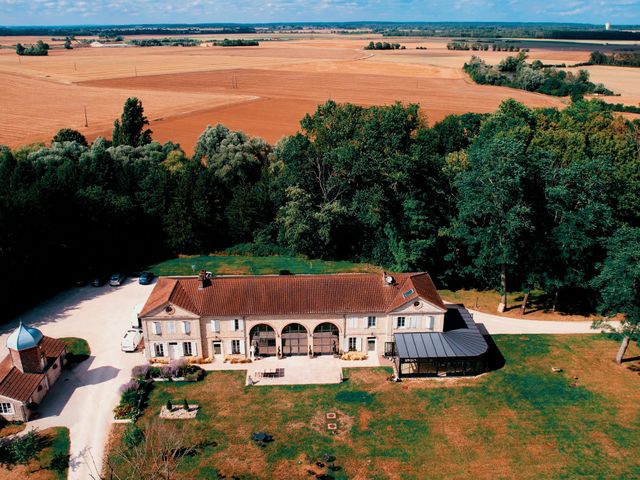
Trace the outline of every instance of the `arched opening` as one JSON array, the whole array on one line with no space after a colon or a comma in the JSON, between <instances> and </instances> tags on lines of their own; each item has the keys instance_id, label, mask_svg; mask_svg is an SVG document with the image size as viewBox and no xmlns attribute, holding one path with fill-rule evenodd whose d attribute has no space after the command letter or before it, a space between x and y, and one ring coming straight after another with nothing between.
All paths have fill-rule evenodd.
<instances>
[{"instance_id":1,"label":"arched opening","mask_svg":"<svg viewBox=\"0 0 640 480\"><path fill-rule=\"evenodd\" d=\"M271 326L264 324L257 324L250 331L250 346L253 346L255 350L255 356L272 356L277 354L276 346L276 335L275 331Z\"/></svg>"},{"instance_id":2,"label":"arched opening","mask_svg":"<svg viewBox=\"0 0 640 480\"><path fill-rule=\"evenodd\" d=\"M337 353L339 350L339 331L337 326L332 323L327 322L320 324L314 329L313 336L313 352L317 355L324 355Z\"/></svg>"},{"instance_id":3,"label":"arched opening","mask_svg":"<svg viewBox=\"0 0 640 480\"><path fill-rule=\"evenodd\" d=\"M297 355L304 355L308 354L308 333L305 327L296 323L287 325L283 330L281 335L282 339L282 354L286 356Z\"/></svg>"}]
</instances>

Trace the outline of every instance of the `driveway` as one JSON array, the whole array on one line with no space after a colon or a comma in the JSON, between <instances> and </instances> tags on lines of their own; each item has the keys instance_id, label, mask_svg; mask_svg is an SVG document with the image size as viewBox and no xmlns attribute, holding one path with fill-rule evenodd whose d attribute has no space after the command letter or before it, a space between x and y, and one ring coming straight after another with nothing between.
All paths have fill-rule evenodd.
<instances>
[{"instance_id":1,"label":"driveway","mask_svg":"<svg viewBox=\"0 0 640 480\"><path fill-rule=\"evenodd\" d=\"M491 334L592 334L600 332L591 328L592 321L554 321L532 320L504 317L471 310L469 310L472 314L475 322L480 325L483 325L487 332ZM610 322L612 326L619 327L619 321Z\"/></svg>"},{"instance_id":2,"label":"driveway","mask_svg":"<svg viewBox=\"0 0 640 480\"><path fill-rule=\"evenodd\" d=\"M40 409L41 417L28 423L30 427L42 429L52 426L67 426L70 431L71 444L69 478L83 480L98 478L97 473L101 471L103 453L111 426L112 410L119 400L118 387L129 380L132 366L145 362L142 353L125 353L120 350L120 341L127 328L131 326L136 305L147 300L153 286L142 286L130 278L123 286L114 288L107 286L96 288L90 286L68 290L43 303L2 328L0 337L1 355L6 355L6 339L19 320L39 328L45 335L53 337L80 337L88 341L92 356L71 370L65 370L45 399Z\"/></svg>"}]
</instances>

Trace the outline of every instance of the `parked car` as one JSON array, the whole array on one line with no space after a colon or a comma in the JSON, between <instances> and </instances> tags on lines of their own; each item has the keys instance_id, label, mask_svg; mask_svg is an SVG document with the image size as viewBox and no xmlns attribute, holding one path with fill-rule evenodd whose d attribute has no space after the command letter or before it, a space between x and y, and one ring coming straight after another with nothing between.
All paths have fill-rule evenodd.
<instances>
[{"instance_id":1,"label":"parked car","mask_svg":"<svg viewBox=\"0 0 640 480\"><path fill-rule=\"evenodd\" d=\"M122 340L121 345L122 351L127 352L134 352L138 347L142 339L142 329L133 329L133 328L126 331L125 335Z\"/></svg>"},{"instance_id":2,"label":"parked car","mask_svg":"<svg viewBox=\"0 0 640 480\"><path fill-rule=\"evenodd\" d=\"M124 281L126 277L124 274L120 273L115 273L117 274L112 275L110 279L109 284L111 286L121 286Z\"/></svg>"},{"instance_id":3,"label":"parked car","mask_svg":"<svg viewBox=\"0 0 640 480\"><path fill-rule=\"evenodd\" d=\"M94 277L91 282L91 285L94 287L99 287L105 284L106 283L106 279L103 277Z\"/></svg>"},{"instance_id":4,"label":"parked car","mask_svg":"<svg viewBox=\"0 0 640 480\"><path fill-rule=\"evenodd\" d=\"M139 278L139 284L143 285L147 285L151 284L155 276L153 272L142 272Z\"/></svg>"}]
</instances>

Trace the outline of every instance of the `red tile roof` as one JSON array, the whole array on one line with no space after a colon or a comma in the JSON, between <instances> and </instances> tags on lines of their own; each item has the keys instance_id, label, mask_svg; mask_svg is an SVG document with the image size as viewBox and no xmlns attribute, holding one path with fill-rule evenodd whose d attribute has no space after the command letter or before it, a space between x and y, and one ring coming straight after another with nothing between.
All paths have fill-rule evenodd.
<instances>
[{"instance_id":1,"label":"red tile roof","mask_svg":"<svg viewBox=\"0 0 640 480\"><path fill-rule=\"evenodd\" d=\"M47 358L58 358L62 354L66 347L64 340L57 339L50 337L44 336L42 340L39 344L43 352Z\"/></svg>"},{"instance_id":2,"label":"red tile roof","mask_svg":"<svg viewBox=\"0 0 640 480\"><path fill-rule=\"evenodd\" d=\"M1 362L0 370L7 372L0 383L0 395L13 399L21 401L26 403L32 395L45 376L44 374L26 373L21 372L20 370L13 366L10 356L8 354ZM5 369L9 367L8 371Z\"/></svg>"},{"instance_id":3,"label":"red tile roof","mask_svg":"<svg viewBox=\"0 0 640 480\"><path fill-rule=\"evenodd\" d=\"M420 297L444 310L444 305L428 273L404 273L393 275L396 281L393 285L386 284L381 274L284 275L242 276L226 276L214 277L209 286L199 290L200 280L196 277L161 277L139 315L144 316L165 304L170 303L200 316L271 315L318 314L379 313L392 311L406 303ZM403 296L411 289L411 294Z\"/></svg>"},{"instance_id":4,"label":"red tile roof","mask_svg":"<svg viewBox=\"0 0 640 480\"><path fill-rule=\"evenodd\" d=\"M46 374L36 373L24 373L14 366L9 354L0 363L0 395L24 402L27 402L43 379ZM64 341L45 336L44 335L39 345L47 358L58 358L63 352L66 346Z\"/></svg>"}]
</instances>

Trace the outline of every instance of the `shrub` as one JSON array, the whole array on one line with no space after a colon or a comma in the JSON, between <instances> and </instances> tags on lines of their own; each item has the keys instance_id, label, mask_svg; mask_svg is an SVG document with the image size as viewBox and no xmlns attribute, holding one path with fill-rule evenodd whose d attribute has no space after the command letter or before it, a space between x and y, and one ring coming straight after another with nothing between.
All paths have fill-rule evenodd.
<instances>
[{"instance_id":1,"label":"shrub","mask_svg":"<svg viewBox=\"0 0 640 480\"><path fill-rule=\"evenodd\" d=\"M164 365L160 367L159 368L160 372L160 376L163 378L167 378L168 379L172 377L174 371L170 365Z\"/></svg>"},{"instance_id":2,"label":"shrub","mask_svg":"<svg viewBox=\"0 0 640 480\"><path fill-rule=\"evenodd\" d=\"M129 447L134 447L138 445L142 442L144 438L144 434L142 430L133 423L126 426L123 436L123 442Z\"/></svg>"},{"instance_id":3,"label":"shrub","mask_svg":"<svg viewBox=\"0 0 640 480\"><path fill-rule=\"evenodd\" d=\"M347 352L342 355L341 358L343 360L363 360L367 359L367 354L363 352L351 351L352 352Z\"/></svg>"},{"instance_id":4,"label":"shrub","mask_svg":"<svg viewBox=\"0 0 640 480\"><path fill-rule=\"evenodd\" d=\"M162 376L162 372L160 367L150 367L148 373L148 377L151 378L158 378Z\"/></svg>"},{"instance_id":5,"label":"shrub","mask_svg":"<svg viewBox=\"0 0 640 480\"><path fill-rule=\"evenodd\" d=\"M129 404L122 404L115 407L113 411L114 411L114 417L117 419L130 419L134 421L138 419L142 414L141 410L134 406Z\"/></svg>"},{"instance_id":6,"label":"shrub","mask_svg":"<svg viewBox=\"0 0 640 480\"><path fill-rule=\"evenodd\" d=\"M183 401L183 409L188 412L189 410L189 404L186 398Z\"/></svg>"},{"instance_id":7,"label":"shrub","mask_svg":"<svg viewBox=\"0 0 640 480\"><path fill-rule=\"evenodd\" d=\"M123 395L127 393L132 391L134 392L138 390L139 388L139 384L138 380L131 380L126 383L120 386L119 391L119 393Z\"/></svg>"},{"instance_id":8,"label":"shrub","mask_svg":"<svg viewBox=\"0 0 640 480\"><path fill-rule=\"evenodd\" d=\"M203 369L197 365L193 364L188 364L183 367L182 373L185 375L192 374L196 374L204 376L204 372L205 373Z\"/></svg>"},{"instance_id":9,"label":"shrub","mask_svg":"<svg viewBox=\"0 0 640 480\"><path fill-rule=\"evenodd\" d=\"M63 474L69 467L69 463L70 455L61 452L57 452L53 457L50 464L50 468L56 472Z\"/></svg>"},{"instance_id":10,"label":"shrub","mask_svg":"<svg viewBox=\"0 0 640 480\"><path fill-rule=\"evenodd\" d=\"M172 371L172 376L177 377L185 376L184 375L184 371L188 364L188 362L183 358L175 360L174 360L170 362L169 367Z\"/></svg>"},{"instance_id":11,"label":"shrub","mask_svg":"<svg viewBox=\"0 0 640 480\"><path fill-rule=\"evenodd\" d=\"M173 405L171 401L172 400L167 400L166 405L165 405L167 410L171 412L173 409Z\"/></svg>"},{"instance_id":12,"label":"shrub","mask_svg":"<svg viewBox=\"0 0 640 480\"><path fill-rule=\"evenodd\" d=\"M137 365L139 366L135 366L132 368L132 372L131 374L133 378L138 379L147 379L149 376L151 368L153 368L148 365Z\"/></svg>"},{"instance_id":13,"label":"shrub","mask_svg":"<svg viewBox=\"0 0 640 480\"><path fill-rule=\"evenodd\" d=\"M10 450L15 462L25 464L27 463L36 456L40 449L40 442L36 430L31 430L25 435L20 437L16 437L11 441Z\"/></svg>"}]
</instances>

